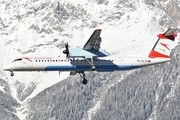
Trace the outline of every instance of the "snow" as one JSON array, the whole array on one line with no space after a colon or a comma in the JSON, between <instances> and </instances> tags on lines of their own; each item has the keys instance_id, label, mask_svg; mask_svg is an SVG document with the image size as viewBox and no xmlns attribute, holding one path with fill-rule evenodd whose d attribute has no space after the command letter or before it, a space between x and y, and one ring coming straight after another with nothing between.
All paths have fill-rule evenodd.
<instances>
[{"instance_id":1,"label":"snow","mask_svg":"<svg viewBox=\"0 0 180 120\"><path fill-rule=\"evenodd\" d=\"M87 120L85 119L91 120L94 115L95 115L97 110L99 110L101 106L101 101L103 97L104 99L105 95L107 95L108 90L113 87L118 83L125 79L126 77L127 76L133 73L134 72L133 70L128 72L127 71L126 75L123 75L122 73L121 78L108 82L107 84L103 83L102 84L104 85L102 89L101 90L103 91L96 91L98 92L94 94L94 98L93 100L94 104L87 112L87 116L86 113L82 119L83 120ZM104 82L106 82L105 80ZM102 78L103 80L103 77Z\"/></svg>"},{"instance_id":2,"label":"snow","mask_svg":"<svg viewBox=\"0 0 180 120\"><path fill-rule=\"evenodd\" d=\"M91 120L91 116L93 116L96 112L98 108L99 110L101 101L99 100L100 101L96 101L95 106L88 111L89 113L88 120Z\"/></svg>"},{"instance_id":3,"label":"snow","mask_svg":"<svg viewBox=\"0 0 180 120\"><path fill-rule=\"evenodd\" d=\"M120 9L115 7L117 0L113 0L109 1L108 5L102 4L95 4L93 0L89 1L83 1L79 2L78 0L61 0L60 3L62 5L67 3L72 4L76 7L79 5L81 6L85 6L84 9L87 10L87 18L84 18L86 23L85 23L80 19L73 19L68 18L65 25L61 25L65 31L59 32L55 31L51 34L47 34L43 32L39 32L43 29L41 28L47 29L52 27L46 21L41 19L48 14L45 9L41 12L37 11L37 15L32 14L30 15L26 14L27 12L32 11L31 7L37 7L43 3L47 3L47 1L41 1L29 2L27 7L24 5L28 2L25 0L13 1L13 6L17 6L15 8L11 7L10 10L5 11L6 5L2 4L2 9L0 13L3 24L7 27L0 31L1 37L2 42L0 42L0 57L3 58L0 63L0 69L14 59L20 57L24 56L28 57L43 56L50 56L54 57L59 56L64 56L61 51L65 48L59 48L55 46L62 42L69 42L70 47L78 47L83 46L95 29L103 29L101 34L102 40L101 47L111 54L113 56L121 55L138 56L147 56L150 50L151 50L157 39L157 34L164 32L156 22L152 22L153 16L156 16L157 19L161 17L156 14L160 11L155 12L147 8L147 6L140 0L137 2L133 1L137 7L137 9L133 11L125 8ZM70 75L68 72L62 72L59 77L59 72L17 72L13 78L10 77L9 72L3 72L6 74L1 77L7 77L7 82L9 83L13 97L21 103L24 104L22 108L19 108L17 114L20 119L24 119L25 116L23 112L25 110L27 100L32 98L45 89L59 82ZM36 87L32 93L23 101L19 101L16 90L15 84L16 80L20 81L22 83L26 84L26 89L31 82L36 83ZM118 12L122 12L121 19L117 19L106 21L106 16L112 17L112 14ZM91 116L92 112L94 113L99 107L100 101L97 101L94 107L90 110L89 115ZM86 27L87 24L91 25L96 21L103 23L99 24L95 27ZM38 26L40 30L38 32L29 28L33 25ZM53 39L58 39L58 42L53 43ZM21 16L20 20L16 19L17 15ZM4 92L2 87L0 87L0 90ZM53 1L53 3L57 3L57 1ZM91 20L88 19L90 15ZM14 4L17 2L19 4ZM10 2L10 0L6 2ZM8 35L4 34L7 33Z\"/></svg>"},{"instance_id":4,"label":"snow","mask_svg":"<svg viewBox=\"0 0 180 120\"><path fill-rule=\"evenodd\" d=\"M44 73L40 76L43 78L41 79L46 81L41 81L40 80L40 84L38 84L36 88L31 95L26 98L26 100L27 100L34 97L39 93L45 89L57 83L66 78L69 74L69 72L61 72L59 75L59 72L47 72L49 73ZM50 76L51 79L50 80L46 80L47 76L48 78Z\"/></svg>"},{"instance_id":5,"label":"snow","mask_svg":"<svg viewBox=\"0 0 180 120\"><path fill-rule=\"evenodd\" d=\"M5 94L4 87L2 86L0 86L0 91L4 92Z\"/></svg>"}]
</instances>

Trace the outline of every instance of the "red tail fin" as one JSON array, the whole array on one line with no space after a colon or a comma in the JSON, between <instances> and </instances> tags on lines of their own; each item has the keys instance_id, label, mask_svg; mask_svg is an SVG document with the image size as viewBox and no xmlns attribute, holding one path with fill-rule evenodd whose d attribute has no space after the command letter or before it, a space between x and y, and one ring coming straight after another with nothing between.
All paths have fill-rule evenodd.
<instances>
[{"instance_id":1,"label":"red tail fin","mask_svg":"<svg viewBox=\"0 0 180 120\"><path fill-rule=\"evenodd\" d=\"M159 39L157 41L151 51L148 57L154 58L157 57L169 58L170 57L170 53L173 47L173 43L177 34L174 33L177 31L177 28L170 28L163 34L158 34Z\"/></svg>"}]
</instances>

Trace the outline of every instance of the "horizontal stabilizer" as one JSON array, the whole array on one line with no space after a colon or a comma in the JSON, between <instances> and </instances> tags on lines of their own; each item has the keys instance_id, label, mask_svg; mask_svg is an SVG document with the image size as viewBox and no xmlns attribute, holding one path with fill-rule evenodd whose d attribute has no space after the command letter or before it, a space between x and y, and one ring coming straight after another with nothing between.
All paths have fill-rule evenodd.
<instances>
[{"instance_id":1,"label":"horizontal stabilizer","mask_svg":"<svg viewBox=\"0 0 180 120\"><path fill-rule=\"evenodd\" d=\"M173 36L174 34L177 30L177 28L170 28L162 35L167 36ZM176 33L176 35L175 38L177 35Z\"/></svg>"}]
</instances>

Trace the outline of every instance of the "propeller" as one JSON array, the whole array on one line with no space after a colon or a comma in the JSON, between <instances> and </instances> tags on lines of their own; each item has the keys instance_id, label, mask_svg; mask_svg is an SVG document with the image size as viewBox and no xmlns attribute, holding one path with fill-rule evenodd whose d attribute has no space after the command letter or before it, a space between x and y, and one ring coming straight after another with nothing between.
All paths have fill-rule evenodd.
<instances>
[{"instance_id":1,"label":"propeller","mask_svg":"<svg viewBox=\"0 0 180 120\"><path fill-rule=\"evenodd\" d=\"M69 56L69 50L68 46L69 48L68 43L69 42L65 43L65 48L66 48L63 52L65 55L66 53L66 58L70 57Z\"/></svg>"}]
</instances>

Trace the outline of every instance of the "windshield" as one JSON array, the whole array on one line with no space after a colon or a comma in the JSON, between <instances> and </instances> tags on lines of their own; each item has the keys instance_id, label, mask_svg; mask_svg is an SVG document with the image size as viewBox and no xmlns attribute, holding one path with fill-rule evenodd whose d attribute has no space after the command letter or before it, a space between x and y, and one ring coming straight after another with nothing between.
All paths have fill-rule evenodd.
<instances>
[{"instance_id":1,"label":"windshield","mask_svg":"<svg viewBox=\"0 0 180 120\"><path fill-rule=\"evenodd\" d=\"M23 59L21 58L17 58L19 59L15 59L13 62L17 61L21 61Z\"/></svg>"}]
</instances>

